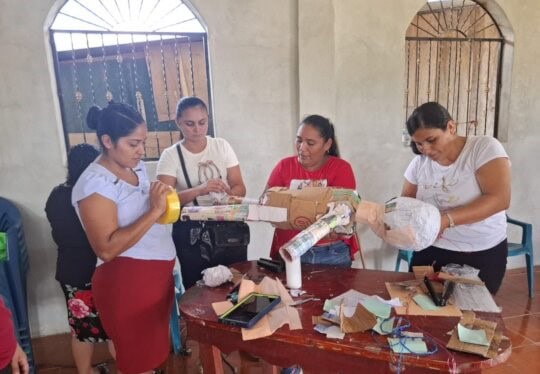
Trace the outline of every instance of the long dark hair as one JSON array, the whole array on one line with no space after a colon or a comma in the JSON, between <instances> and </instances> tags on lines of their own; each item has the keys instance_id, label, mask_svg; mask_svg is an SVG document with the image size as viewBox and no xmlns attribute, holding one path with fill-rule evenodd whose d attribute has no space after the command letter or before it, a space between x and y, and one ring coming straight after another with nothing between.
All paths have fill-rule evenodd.
<instances>
[{"instance_id":1,"label":"long dark hair","mask_svg":"<svg viewBox=\"0 0 540 374\"><path fill-rule=\"evenodd\" d=\"M328 149L328 154L336 157L340 157L339 152L337 141L335 135L334 125L330 121L328 118L318 115L309 115L301 121L300 125L308 125L318 130L320 135L324 139L325 143L329 138L333 141L329 150Z\"/></svg>"},{"instance_id":2,"label":"long dark hair","mask_svg":"<svg viewBox=\"0 0 540 374\"><path fill-rule=\"evenodd\" d=\"M68 171L66 181L66 185L72 186L76 183L83 171L87 168L89 164L93 162L99 154L99 150L92 145L85 143L72 146L67 156L67 165Z\"/></svg>"},{"instance_id":3,"label":"long dark hair","mask_svg":"<svg viewBox=\"0 0 540 374\"><path fill-rule=\"evenodd\" d=\"M427 128L440 129L444 131L447 129L448 122L452 119L447 109L438 103L436 102L427 102L416 108L407 120L406 125L408 133L411 137L418 129ZM414 142L409 143L414 154L421 154Z\"/></svg>"},{"instance_id":4,"label":"long dark hair","mask_svg":"<svg viewBox=\"0 0 540 374\"><path fill-rule=\"evenodd\" d=\"M103 149L104 147L101 137L107 134L115 145L120 137L124 137L132 133L140 124L144 123L144 119L141 115L135 108L128 104L122 103L116 103L110 102L107 107L102 109L97 106L92 106L87 115L86 119L88 127L96 130L97 137Z\"/></svg>"}]
</instances>

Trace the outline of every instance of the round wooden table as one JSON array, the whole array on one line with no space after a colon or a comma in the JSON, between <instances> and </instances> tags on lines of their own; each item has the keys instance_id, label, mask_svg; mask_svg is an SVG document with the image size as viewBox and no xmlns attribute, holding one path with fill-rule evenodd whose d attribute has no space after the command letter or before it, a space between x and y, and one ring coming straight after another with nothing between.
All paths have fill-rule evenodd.
<instances>
[{"instance_id":1,"label":"round wooden table","mask_svg":"<svg viewBox=\"0 0 540 374\"><path fill-rule=\"evenodd\" d=\"M498 356L491 360L476 355L447 350L445 346L449 339L448 332L452 330L460 319L456 317L402 316L412 324L408 331L422 332L429 338L428 347L430 351L435 345L438 351L429 355L399 354L392 353L388 346L387 338L371 331L346 334L343 340L328 339L313 329L312 316L322 315L324 300L332 298L350 289L354 289L369 295L378 295L385 299L389 298L384 282L395 282L413 279L413 273L405 273L314 265L302 265L303 290L321 300L308 302L297 307L304 329L291 331L285 325L268 337L247 341L242 340L240 328L230 326L219 323L211 305L213 302L224 301L233 287L230 283L214 288L197 285L187 290L181 298L180 309L187 326L188 337L199 342L200 356L205 373L223 373L221 352L228 353L237 350L244 351L261 358L272 365L288 367L298 363L307 371L315 373L358 373L362 370L370 370L374 373L395 372L398 368L407 369L406 373L418 373L435 371L458 372L477 372L497 365L507 360L511 352L510 340L504 340L501 344ZM285 273L273 273L257 266L255 262L247 261L232 266L257 283L265 276L276 277L285 283ZM502 317L498 314L477 313L481 318L496 321L500 329L504 329ZM278 370L272 366L272 372Z\"/></svg>"}]
</instances>

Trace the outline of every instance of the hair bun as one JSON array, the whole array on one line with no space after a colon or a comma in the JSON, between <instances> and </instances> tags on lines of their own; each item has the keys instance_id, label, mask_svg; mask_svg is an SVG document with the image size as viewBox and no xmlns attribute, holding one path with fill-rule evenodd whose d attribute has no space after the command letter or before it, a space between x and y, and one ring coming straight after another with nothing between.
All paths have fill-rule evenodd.
<instances>
[{"instance_id":1,"label":"hair bun","mask_svg":"<svg viewBox=\"0 0 540 374\"><path fill-rule=\"evenodd\" d=\"M96 106L92 106L89 110L86 118L87 126L91 129L96 130L98 126L101 117L102 111L100 107Z\"/></svg>"}]
</instances>

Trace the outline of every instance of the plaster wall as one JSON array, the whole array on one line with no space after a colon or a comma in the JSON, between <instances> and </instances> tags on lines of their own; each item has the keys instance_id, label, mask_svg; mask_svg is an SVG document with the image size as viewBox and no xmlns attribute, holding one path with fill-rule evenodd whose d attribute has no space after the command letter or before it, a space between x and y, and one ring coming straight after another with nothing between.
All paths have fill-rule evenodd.
<instances>
[{"instance_id":1,"label":"plaster wall","mask_svg":"<svg viewBox=\"0 0 540 374\"><path fill-rule=\"evenodd\" d=\"M229 140L239 157L249 196L257 196L263 189L269 172L278 159L292 153L296 123L305 114L317 112L329 116L336 125L342 156L350 161L356 174L359 192L368 200L382 202L400 193L403 172L413 153L401 144L401 131L404 121L403 98L404 82L404 32L415 12L423 5L423 0L397 0L377 1L355 0L191 0L208 29L216 134ZM29 278L29 299L32 336L41 336L68 331L62 296L54 278L56 251L43 210L46 199L52 187L64 179L65 153L45 30L50 20L51 10L63 2L50 0L0 0L0 83L3 88L0 92L0 195L13 201L22 212L31 263ZM535 0L498 0L513 29L515 43L508 120L508 140L503 143L512 158L513 196L509 214L534 224L537 239L540 226L539 205L535 193L540 188L540 176L533 172L540 135L537 123L540 93L536 88L540 86L539 48L535 38L539 30L540 4ZM362 227L361 240L368 268L393 269L395 252ZM267 255L272 231L267 224L252 224L251 259ZM509 261L509 267L524 266L523 258ZM148 164L151 174L155 165Z\"/></svg>"}]
</instances>

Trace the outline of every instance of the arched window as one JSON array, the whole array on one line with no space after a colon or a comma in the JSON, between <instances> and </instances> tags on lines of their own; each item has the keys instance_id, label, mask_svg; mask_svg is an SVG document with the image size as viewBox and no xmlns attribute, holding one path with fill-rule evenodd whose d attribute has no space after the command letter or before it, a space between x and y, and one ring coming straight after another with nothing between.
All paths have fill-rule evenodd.
<instances>
[{"instance_id":1,"label":"arched window","mask_svg":"<svg viewBox=\"0 0 540 374\"><path fill-rule=\"evenodd\" d=\"M183 96L198 95L211 107L208 73L207 40L205 30L187 3L179 0L134 0L128 1L68 0L58 12L50 29L50 40L54 57L56 77L66 143L68 147L83 142L98 144L95 133L87 127L85 119L89 108L93 105L105 106L112 100L131 104L139 110L147 122L149 134L146 144L146 160L157 159L163 149L178 141L180 134L174 122L176 102Z\"/></svg>"},{"instance_id":2,"label":"arched window","mask_svg":"<svg viewBox=\"0 0 540 374\"><path fill-rule=\"evenodd\" d=\"M458 125L458 132L463 135L483 134L497 136L501 92L500 87L503 50L505 42L499 26L485 8L475 1L469 0L429 0L414 17L406 32L406 71L405 112L407 118L416 106L428 101L437 101L447 108Z\"/></svg>"}]
</instances>

